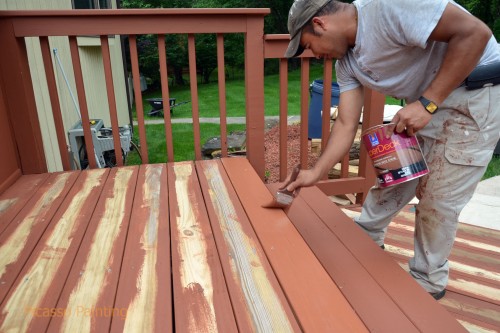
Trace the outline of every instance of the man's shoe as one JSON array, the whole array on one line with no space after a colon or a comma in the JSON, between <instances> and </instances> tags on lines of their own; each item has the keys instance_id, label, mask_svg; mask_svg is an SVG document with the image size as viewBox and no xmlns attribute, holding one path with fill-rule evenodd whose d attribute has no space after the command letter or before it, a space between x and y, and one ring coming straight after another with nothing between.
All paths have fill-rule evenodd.
<instances>
[{"instance_id":1,"label":"man's shoe","mask_svg":"<svg viewBox=\"0 0 500 333\"><path fill-rule=\"evenodd\" d=\"M443 291L432 293L428 293L436 300L438 300L444 297L446 292L446 289L441 290Z\"/></svg>"}]
</instances>

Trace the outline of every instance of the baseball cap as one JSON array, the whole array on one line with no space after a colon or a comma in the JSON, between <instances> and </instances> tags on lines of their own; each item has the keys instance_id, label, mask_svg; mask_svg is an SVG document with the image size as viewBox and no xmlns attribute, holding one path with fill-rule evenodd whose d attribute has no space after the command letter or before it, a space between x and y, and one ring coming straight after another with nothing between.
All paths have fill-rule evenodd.
<instances>
[{"instance_id":1,"label":"baseball cap","mask_svg":"<svg viewBox=\"0 0 500 333\"><path fill-rule=\"evenodd\" d=\"M299 56L304 50L304 48L300 44L302 29L325 5L332 0L295 0L290 9L288 17L288 28L291 39L284 56L288 58Z\"/></svg>"}]
</instances>

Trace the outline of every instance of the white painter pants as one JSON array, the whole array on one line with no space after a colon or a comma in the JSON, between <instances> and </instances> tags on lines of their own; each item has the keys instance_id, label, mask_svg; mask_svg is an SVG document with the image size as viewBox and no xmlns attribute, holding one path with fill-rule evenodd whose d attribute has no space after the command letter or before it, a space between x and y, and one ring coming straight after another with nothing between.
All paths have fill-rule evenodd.
<instances>
[{"instance_id":1,"label":"white painter pants","mask_svg":"<svg viewBox=\"0 0 500 333\"><path fill-rule=\"evenodd\" d=\"M462 87L457 89L445 100L428 125L417 134L430 172L426 175L410 181L386 188L373 187L368 194L360 216L355 220L371 237L379 245L383 245L387 227L391 220L415 195L420 200L416 208L414 242L414 257L409 261L410 272L417 282L429 292L437 292L443 290L448 282L448 258L455 238L458 220L461 211L471 198L476 187L486 169L500 136L500 85L469 91Z\"/></svg>"}]
</instances>

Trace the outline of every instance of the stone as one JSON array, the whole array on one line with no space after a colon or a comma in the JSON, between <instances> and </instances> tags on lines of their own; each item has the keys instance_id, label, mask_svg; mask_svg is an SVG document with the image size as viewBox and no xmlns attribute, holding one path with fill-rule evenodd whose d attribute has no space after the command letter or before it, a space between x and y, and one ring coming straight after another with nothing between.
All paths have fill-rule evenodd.
<instances>
[{"instance_id":1,"label":"stone","mask_svg":"<svg viewBox=\"0 0 500 333\"><path fill-rule=\"evenodd\" d=\"M246 137L246 131L235 131L228 134L227 139L227 143L228 151L241 151L245 149ZM202 147L202 155L203 155L209 158L213 158L213 153L221 150L221 141L220 136L216 136L218 137L213 137L208 139Z\"/></svg>"}]
</instances>

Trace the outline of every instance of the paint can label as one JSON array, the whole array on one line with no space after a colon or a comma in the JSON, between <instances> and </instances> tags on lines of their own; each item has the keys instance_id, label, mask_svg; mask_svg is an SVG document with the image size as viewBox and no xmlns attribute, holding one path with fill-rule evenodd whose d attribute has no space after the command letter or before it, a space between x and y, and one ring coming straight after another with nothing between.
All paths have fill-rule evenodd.
<instances>
[{"instance_id":1,"label":"paint can label","mask_svg":"<svg viewBox=\"0 0 500 333\"><path fill-rule=\"evenodd\" d=\"M386 138L386 131L389 126L394 126L394 124L374 126L362 133L362 140L367 150L377 174L377 179L380 187L386 187L404 182L427 174L429 171L418 142L415 136L410 137L405 132L399 133L394 132L390 138Z\"/></svg>"}]
</instances>

